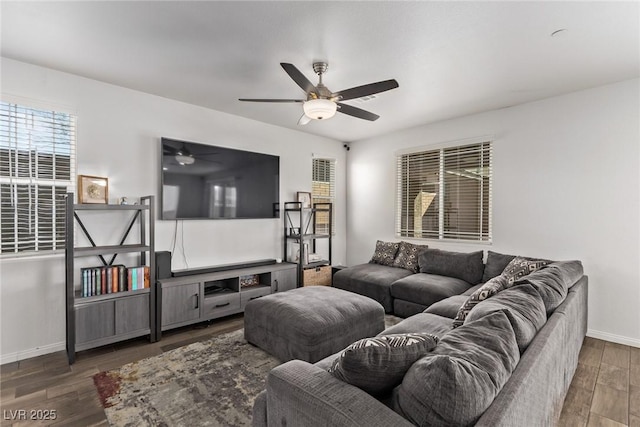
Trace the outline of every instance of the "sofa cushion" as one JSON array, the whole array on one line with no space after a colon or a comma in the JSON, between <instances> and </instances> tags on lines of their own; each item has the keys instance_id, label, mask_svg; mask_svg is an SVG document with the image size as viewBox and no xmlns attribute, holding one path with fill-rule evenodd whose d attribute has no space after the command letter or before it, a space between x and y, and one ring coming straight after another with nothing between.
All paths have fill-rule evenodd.
<instances>
[{"instance_id":1,"label":"sofa cushion","mask_svg":"<svg viewBox=\"0 0 640 427\"><path fill-rule=\"evenodd\" d=\"M384 306L386 313L393 312L393 304L390 290L391 284L397 280L412 275L410 271L403 269L369 263L367 264L362 264L346 268L339 271L333 276L333 287L357 293L374 299Z\"/></svg>"},{"instance_id":2,"label":"sofa cushion","mask_svg":"<svg viewBox=\"0 0 640 427\"><path fill-rule=\"evenodd\" d=\"M476 305L506 288L507 284L507 278L501 275L491 279L471 294L459 309L453 321L453 327L455 328L461 326L469 313Z\"/></svg>"},{"instance_id":3,"label":"sofa cushion","mask_svg":"<svg viewBox=\"0 0 640 427\"><path fill-rule=\"evenodd\" d=\"M517 280L532 273L551 262L547 260L537 260L518 256L513 259L505 268L501 275L507 279L508 287L512 285Z\"/></svg>"},{"instance_id":4,"label":"sofa cushion","mask_svg":"<svg viewBox=\"0 0 640 427\"><path fill-rule=\"evenodd\" d=\"M401 382L406 372L416 360L435 348L438 340L436 336L426 333L407 333L409 334L386 335L358 340L344 349L328 370L336 378L353 385L373 395L388 393Z\"/></svg>"},{"instance_id":5,"label":"sofa cushion","mask_svg":"<svg viewBox=\"0 0 640 427\"><path fill-rule=\"evenodd\" d=\"M458 278L467 282L472 285L481 281L484 268L482 251L478 251L470 253L464 253L445 251L437 249L425 249L421 254L419 258L420 272Z\"/></svg>"},{"instance_id":6,"label":"sofa cushion","mask_svg":"<svg viewBox=\"0 0 640 427\"><path fill-rule=\"evenodd\" d=\"M468 297L464 295L455 295L433 304L424 311L426 313L430 313L449 318L451 319L455 318L461 306L467 301Z\"/></svg>"},{"instance_id":7,"label":"sofa cushion","mask_svg":"<svg viewBox=\"0 0 640 427\"><path fill-rule=\"evenodd\" d=\"M407 318L416 314L424 312L427 307L426 305L415 303L401 299L393 298L393 315L403 318Z\"/></svg>"},{"instance_id":8,"label":"sofa cushion","mask_svg":"<svg viewBox=\"0 0 640 427\"><path fill-rule=\"evenodd\" d=\"M428 306L436 302L454 295L458 295L467 290L471 285L463 280L457 278L425 273L417 273L403 278L396 281L391 285L391 294L394 298L408 301Z\"/></svg>"},{"instance_id":9,"label":"sofa cushion","mask_svg":"<svg viewBox=\"0 0 640 427\"><path fill-rule=\"evenodd\" d=\"M524 284L529 284L534 287L541 297L545 307L548 316L551 313L563 302L567 295L569 287L573 285L583 274L583 268L580 261L565 261L548 264L531 274L515 281L513 285Z\"/></svg>"},{"instance_id":10,"label":"sofa cushion","mask_svg":"<svg viewBox=\"0 0 640 427\"><path fill-rule=\"evenodd\" d=\"M433 314L429 313L419 313L403 320L399 323L384 330L377 336L393 334L414 333L421 333L419 332L429 333L441 337L448 333L452 330L452 324L451 319Z\"/></svg>"},{"instance_id":11,"label":"sofa cushion","mask_svg":"<svg viewBox=\"0 0 640 427\"><path fill-rule=\"evenodd\" d=\"M542 298L534 287L528 284L521 284L502 291L493 297L479 303L470 311L465 320L465 323L472 322L497 311L504 311L508 318L513 328L520 353L524 352L537 333L547 321L546 310Z\"/></svg>"},{"instance_id":12,"label":"sofa cushion","mask_svg":"<svg viewBox=\"0 0 640 427\"><path fill-rule=\"evenodd\" d=\"M481 282L486 282L494 277L499 276L503 272L506 267L516 256L514 255L506 255L491 251L488 251L487 260L484 269L483 277Z\"/></svg>"},{"instance_id":13,"label":"sofa cushion","mask_svg":"<svg viewBox=\"0 0 640 427\"><path fill-rule=\"evenodd\" d=\"M401 241L395 259L393 263L393 267L406 269L414 273L419 272L419 268L418 259L421 252L429 247L426 245L419 245L403 241Z\"/></svg>"},{"instance_id":14,"label":"sofa cushion","mask_svg":"<svg viewBox=\"0 0 640 427\"><path fill-rule=\"evenodd\" d=\"M442 337L436 348L413 364L394 393L393 409L415 424L423 426L465 426L474 424L491 404L508 379L519 360L519 352L513 330L505 313L497 312L466 324Z\"/></svg>"},{"instance_id":15,"label":"sofa cushion","mask_svg":"<svg viewBox=\"0 0 640 427\"><path fill-rule=\"evenodd\" d=\"M462 295L468 296L472 295L475 291L484 285L484 283L480 283L476 285L475 285L464 292Z\"/></svg>"},{"instance_id":16,"label":"sofa cushion","mask_svg":"<svg viewBox=\"0 0 640 427\"><path fill-rule=\"evenodd\" d=\"M400 245L398 242L386 242L379 240L376 243L375 251L370 262L373 263L388 266L393 266L394 261Z\"/></svg>"}]
</instances>

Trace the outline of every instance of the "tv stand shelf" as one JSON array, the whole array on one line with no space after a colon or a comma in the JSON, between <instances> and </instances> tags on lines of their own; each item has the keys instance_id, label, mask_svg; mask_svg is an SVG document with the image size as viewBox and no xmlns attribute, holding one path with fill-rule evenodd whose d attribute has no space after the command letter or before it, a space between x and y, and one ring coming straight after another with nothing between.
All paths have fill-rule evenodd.
<instances>
[{"instance_id":1,"label":"tv stand shelf","mask_svg":"<svg viewBox=\"0 0 640 427\"><path fill-rule=\"evenodd\" d=\"M159 325L156 329L157 339L161 339L161 332L167 330L242 312L249 301L276 292L286 291L297 287L297 265L292 263L273 263L266 265L233 268L220 271L201 273L202 269L197 269L198 273L190 275L181 272L180 276L162 279L158 281L157 292L157 317ZM258 285L241 286L241 277L258 275Z\"/></svg>"}]
</instances>

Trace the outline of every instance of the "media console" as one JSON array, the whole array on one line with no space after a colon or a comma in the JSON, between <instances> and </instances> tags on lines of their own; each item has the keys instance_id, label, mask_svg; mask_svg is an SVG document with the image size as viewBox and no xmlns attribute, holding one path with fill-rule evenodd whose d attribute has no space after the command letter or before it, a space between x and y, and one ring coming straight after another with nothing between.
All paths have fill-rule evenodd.
<instances>
[{"instance_id":1,"label":"media console","mask_svg":"<svg viewBox=\"0 0 640 427\"><path fill-rule=\"evenodd\" d=\"M215 266L203 267L190 269L174 270L171 273L172 277L177 277L192 276L198 274L213 273L223 271L255 267L276 264L276 259L264 259L264 260L227 264Z\"/></svg>"},{"instance_id":2,"label":"media console","mask_svg":"<svg viewBox=\"0 0 640 427\"><path fill-rule=\"evenodd\" d=\"M161 338L162 331L242 312L249 301L275 292L286 291L297 287L297 265L292 263L277 263L273 260L261 260L256 262L235 264L174 272L172 277L160 279L157 283L157 293L156 314L159 325L156 329L157 339Z\"/></svg>"}]
</instances>

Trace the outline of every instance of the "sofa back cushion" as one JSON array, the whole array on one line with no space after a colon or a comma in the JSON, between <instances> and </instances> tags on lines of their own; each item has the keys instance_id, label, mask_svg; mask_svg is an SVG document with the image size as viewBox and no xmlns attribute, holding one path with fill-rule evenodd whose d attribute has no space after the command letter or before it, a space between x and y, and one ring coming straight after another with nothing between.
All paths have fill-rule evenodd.
<instances>
[{"instance_id":1,"label":"sofa back cushion","mask_svg":"<svg viewBox=\"0 0 640 427\"><path fill-rule=\"evenodd\" d=\"M376 243L375 251L370 262L373 263L389 266L393 266L394 261L400 245L398 242L386 242L379 240Z\"/></svg>"},{"instance_id":2,"label":"sofa back cushion","mask_svg":"<svg viewBox=\"0 0 640 427\"><path fill-rule=\"evenodd\" d=\"M569 288L579 279L583 276L583 268L580 261L561 261L546 265L533 273L516 280L513 285L522 284L530 284L541 296L546 309L547 315L551 313L565 300Z\"/></svg>"},{"instance_id":3,"label":"sofa back cushion","mask_svg":"<svg viewBox=\"0 0 640 427\"><path fill-rule=\"evenodd\" d=\"M393 263L392 267L403 268L415 273L419 273L419 266L418 261L420 253L429 247L426 245L419 245L403 241L400 241L399 248Z\"/></svg>"},{"instance_id":4,"label":"sofa back cushion","mask_svg":"<svg viewBox=\"0 0 640 427\"><path fill-rule=\"evenodd\" d=\"M453 328L461 326L469 313L478 303L489 298L505 289L511 287L519 279L529 274L550 263L550 261L544 260L538 260L516 256L510 261L500 275L493 278L488 281L470 295L468 299L460 308L454 319Z\"/></svg>"},{"instance_id":5,"label":"sofa back cushion","mask_svg":"<svg viewBox=\"0 0 640 427\"><path fill-rule=\"evenodd\" d=\"M337 378L355 386L373 395L381 395L389 392L402 381L405 374L414 362L436 347L438 340L436 336L426 333L406 333L408 334L380 335L376 337L362 339L348 346L334 361L328 371Z\"/></svg>"},{"instance_id":6,"label":"sofa back cushion","mask_svg":"<svg viewBox=\"0 0 640 427\"><path fill-rule=\"evenodd\" d=\"M503 272L506 267L516 256L514 255L508 255L502 254L488 250L487 259L484 269L482 280L482 282L486 282L494 277L499 276Z\"/></svg>"},{"instance_id":7,"label":"sofa back cushion","mask_svg":"<svg viewBox=\"0 0 640 427\"><path fill-rule=\"evenodd\" d=\"M473 424L489 406L507 381L518 362L520 354L517 345L514 332L505 312L496 312L456 329L442 337L436 348L411 366L400 385L394 390L393 409L415 424L421 426L465 426Z\"/></svg>"},{"instance_id":8,"label":"sofa back cushion","mask_svg":"<svg viewBox=\"0 0 640 427\"><path fill-rule=\"evenodd\" d=\"M468 253L453 252L436 249L424 249L419 258L420 272L452 277L461 279L471 284L475 284L481 281L484 269L483 258L483 252L479 251Z\"/></svg>"},{"instance_id":9,"label":"sofa back cushion","mask_svg":"<svg viewBox=\"0 0 640 427\"><path fill-rule=\"evenodd\" d=\"M479 303L470 311L465 320L465 323L472 322L497 311L504 311L508 318L513 328L520 353L523 353L547 320L545 305L537 290L528 284L520 284L507 289L488 299Z\"/></svg>"}]
</instances>

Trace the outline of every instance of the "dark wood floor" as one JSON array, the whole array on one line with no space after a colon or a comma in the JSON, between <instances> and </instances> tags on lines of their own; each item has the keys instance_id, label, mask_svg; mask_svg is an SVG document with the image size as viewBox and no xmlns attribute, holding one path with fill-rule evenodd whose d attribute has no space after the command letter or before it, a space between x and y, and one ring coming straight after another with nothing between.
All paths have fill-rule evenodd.
<instances>
[{"instance_id":1,"label":"dark wood floor","mask_svg":"<svg viewBox=\"0 0 640 427\"><path fill-rule=\"evenodd\" d=\"M243 328L243 315L237 315L210 322L165 332L160 342L152 343L142 338L77 353L76 362L69 367L64 351L7 364L0 366L0 404L2 411L1 426L41 425L76 426L108 425L107 421L92 380L93 375L102 371L116 369L126 364L162 353L195 342L207 340L216 335ZM10 420L20 415L17 410L26 410L28 418L33 410L35 415L43 415L52 410L56 410L56 420L36 422L30 421Z\"/></svg>"},{"instance_id":2,"label":"dark wood floor","mask_svg":"<svg viewBox=\"0 0 640 427\"><path fill-rule=\"evenodd\" d=\"M209 323L180 329L164 333L161 341L152 344L143 339L139 339L78 353L76 364L69 366L64 352L59 352L0 366L0 404L2 411L1 426L46 425L75 425L79 426L108 425L91 377L101 371L115 369L125 364L165 352L191 343L208 339L216 335L238 329L243 326L242 314ZM564 405L560 426L627 426L640 427L640 349L587 338L583 344L578 368ZM27 415L46 415L48 411L56 410L56 419L47 421L11 420L20 415L19 410L25 410Z\"/></svg>"}]
</instances>

